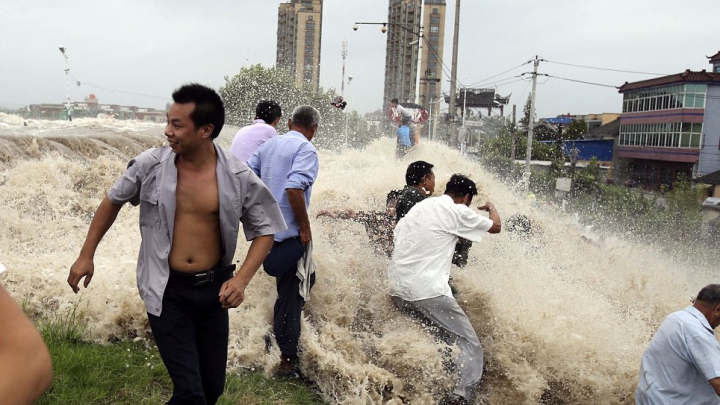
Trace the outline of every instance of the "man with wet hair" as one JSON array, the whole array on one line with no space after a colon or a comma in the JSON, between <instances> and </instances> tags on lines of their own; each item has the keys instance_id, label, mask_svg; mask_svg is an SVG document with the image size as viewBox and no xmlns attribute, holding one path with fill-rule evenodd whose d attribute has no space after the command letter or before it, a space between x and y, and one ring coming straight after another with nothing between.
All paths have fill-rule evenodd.
<instances>
[{"instance_id":1,"label":"man with wet hair","mask_svg":"<svg viewBox=\"0 0 720 405\"><path fill-rule=\"evenodd\" d=\"M137 284L144 303L155 342L173 383L173 395L167 404L215 404L224 391L229 333L228 308L237 308L245 299L245 289L270 250L274 235L286 229L282 214L270 191L250 169L214 143L223 126L225 114L222 100L214 90L198 84L187 84L173 92L174 102L168 111L165 132L168 145L146 151L131 160L122 176L115 182L95 213L79 257L71 267L67 282L76 294L82 278L87 289L94 273L94 254L102 238L112 225L124 203L140 206L139 221L142 240L137 265ZM241 221L247 240L253 240L241 265L235 274L233 261Z\"/></svg>"},{"instance_id":2,"label":"man with wet hair","mask_svg":"<svg viewBox=\"0 0 720 405\"><path fill-rule=\"evenodd\" d=\"M639 375L639 382L636 392L636 404L641 405L666 404L681 404L716 405L720 403L720 347L713 331L720 323L720 284L710 284L701 289L693 304L680 311L675 312L667 316L659 328L642 357Z\"/></svg>"},{"instance_id":3,"label":"man with wet hair","mask_svg":"<svg viewBox=\"0 0 720 405\"><path fill-rule=\"evenodd\" d=\"M281 353L281 361L277 374L290 376L299 375L298 348L301 330L301 315L304 304L309 298L310 290L315 280L314 270L299 265L299 260L312 251L312 234L307 210L310 202L312 187L318 175L319 165L317 150L311 142L319 126L320 116L317 110L310 106L299 106L293 112L292 116L288 121L289 132L284 135L272 138L263 144L252 156L248 162L249 166L266 184L278 202L288 229L275 235L272 250L263 264L265 271L270 275L277 278L276 283L278 296L274 308L273 330Z\"/></svg>"},{"instance_id":4,"label":"man with wet hair","mask_svg":"<svg viewBox=\"0 0 720 405\"><path fill-rule=\"evenodd\" d=\"M454 174L446 186L445 195L426 199L418 203L396 226L394 238L395 247L388 273L389 283L392 300L397 307L426 323L435 327L439 338L451 345L457 344L461 351L456 364L460 375L458 385L443 403L462 404L470 401L482 376L483 366L483 348L468 318L455 299L448 284L453 250L460 237L479 243L485 233L499 233L501 229L501 220L494 205L490 202L477 208L489 212L489 219L469 208L473 198L478 192L475 183L465 176Z\"/></svg>"},{"instance_id":5,"label":"man with wet hair","mask_svg":"<svg viewBox=\"0 0 720 405\"><path fill-rule=\"evenodd\" d=\"M407 167L405 177L406 181L406 185L403 189L398 199L396 209L396 218L399 222L410 210L416 204L426 198L434 192L435 184L435 175L432 170L434 165L424 161L414 161Z\"/></svg>"},{"instance_id":6,"label":"man with wet hair","mask_svg":"<svg viewBox=\"0 0 720 405\"><path fill-rule=\"evenodd\" d=\"M264 100L257 105L255 119L251 124L240 129L235 136L231 145L230 150L241 162L245 163L260 146L269 139L277 135L277 127L282 115L281 107L275 101L269 100Z\"/></svg>"}]
</instances>

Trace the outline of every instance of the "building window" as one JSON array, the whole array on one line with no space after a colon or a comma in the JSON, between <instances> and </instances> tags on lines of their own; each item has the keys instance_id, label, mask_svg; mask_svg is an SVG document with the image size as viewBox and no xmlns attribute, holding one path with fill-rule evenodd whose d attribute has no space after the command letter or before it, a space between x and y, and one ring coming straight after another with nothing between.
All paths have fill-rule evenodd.
<instances>
[{"instance_id":1,"label":"building window","mask_svg":"<svg viewBox=\"0 0 720 405\"><path fill-rule=\"evenodd\" d=\"M430 32L433 33L439 33L439 26L434 25L430 27Z\"/></svg>"},{"instance_id":2,"label":"building window","mask_svg":"<svg viewBox=\"0 0 720 405\"><path fill-rule=\"evenodd\" d=\"M430 35L430 42L434 43L438 43L439 41L439 35Z\"/></svg>"},{"instance_id":3,"label":"building window","mask_svg":"<svg viewBox=\"0 0 720 405\"><path fill-rule=\"evenodd\" d=\"M619 145L626 146L656 147L677 148L691 148L696 149L700 148L702 137L702 123L678 123L648 124L640 124L622 125L619 140Z\"/></svg>"},{"instance_id":4,"label":"building window","mask_svg":"<svg viewBox=\"0 0 720 405\"><path fill-rule=\"evenodd\" d=\"M431 17L430 20L430 24L433 25L439 25L440 23L440 18L438 17Z\"/></svg>"},{"instance_id":5,"label":"building window","mask_svg":"<svg viewBox=\"0 0 720 405\"><path fill-rule=\"evenodd\" d=\"M432 14L439 14L439 8L433 8L432 10Z\"/></svg>"}]
</instances>

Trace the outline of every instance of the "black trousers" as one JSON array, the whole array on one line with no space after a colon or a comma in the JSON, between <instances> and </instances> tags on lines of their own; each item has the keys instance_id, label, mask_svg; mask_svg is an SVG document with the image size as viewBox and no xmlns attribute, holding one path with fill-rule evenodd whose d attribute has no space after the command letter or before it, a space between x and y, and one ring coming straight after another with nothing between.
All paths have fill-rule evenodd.
<instances>
[{"instance_id":1,"label":"black trousers","mask_svg":"<svg viewBox=\"0 0 720 405\"><path fill-rule=\"evenodd\" d=\"M173 395L166 405L214 405L225 389L229 327L228 310L223 309L219 301L219 290L223 283L232 277L233 265L223 268L217 266L205 273L206 277L172 271L163 298L163 308L160 317L148 313L151 329L159 351L173 383Z\"/></svg>"},{"instance_id":2,"label":"black trousers","mask_svg":"<svg viewBox=\"0 0 720 405\"><path fill-rule=\"evenodd\" d=\"M276 242L263 263L264 270L272 276L276 277L276 285L278 296L274 308L274 315L273 328L276 340L283 356L297 356L301 327L300 321L303 306L305 302L299 292L300 279L296 276L297 268L297 263L303 256L305 249L299 238L291 238L280 242ZM311 274L311 286L315 284L315 274Z\"/></svg>"}]
</instances>

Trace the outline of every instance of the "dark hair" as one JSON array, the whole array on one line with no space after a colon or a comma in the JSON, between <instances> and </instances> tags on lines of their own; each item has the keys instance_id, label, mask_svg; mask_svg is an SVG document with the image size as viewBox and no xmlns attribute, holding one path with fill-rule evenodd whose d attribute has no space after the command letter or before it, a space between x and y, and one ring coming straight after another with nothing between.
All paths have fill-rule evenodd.
<instances>
[{"instance_id":1,"label":"dark hair","mask_svg":"<svg viewBox=\"0 0 720 405\"><path fill-rule=\"evenodd\" d=\"M392 103L399 104L399 102L397 98L393 98L391 101L391 105Z\"/></svg>"},{"instance_id":2,"label":"dark hair","mask_svg":"<svg viewBox=\"0 0 720 405\"><path fill-rule=\"evenodd\" d=\"M292 114L292 124L301 127L308 130L314 126L319 125L320 118L320 114L314 107L306 105L302 105L295 108Z\"/></svg>"},{"instance_id":3,"label":"dark hair","mask_svg":"<svg viewBox=\"0 0 720 405\"><path fill-rule=\"evenodd\" d=\"M713 305L720 304L720 284L709 284L700 290L695 301L702 301L706 303L713 304Z\"/></svg>"},{"instance_id":4,"label":"dark hair","mask_svg":"<svg viewBox=\"0 0 720 405\"><path fill-rule=\"evenodd\" d=\"M446 183L445 194L452 195L456 197L463 197L469 194L471 201L474 196L478 194L478 191L475 183L467 177L463 175L459 174L453 174L447 184Z\"/></svg>"},{"instance_id":5,"label":"dark hair","mask_svg":"<svg viewBox=\"0 0 720 405\"><path fill-rule=\"evenodd\" d=\"M190 117L196 129L204 125L213 124L213 131L210 138L216 139L220 133L224 125L225 117L225 109L221 98L213 89L196 83L190 83L182 86L173 92L172 96L174 103L183 104L194 103L195 107Z\"/></svg>"},{"instance_id":6,"label":"dark hair","mask_svg":"<svg viewBox=\"0 0 720 405\"><path fill-rule=\"evenodd\" d=\"M411 186L420 184L425 176L432 174L432 168L435 166L425 161L417 161L411 163L408 167L405 174L406 184Z\"/></svg>"},{"instance_id":7,"label":"dark hair","mask_svg":"<svg viewBox=\"0 0 720 405\"><path fill-rule=\"evenodd\" d=\"M391 190L387 195L386 201L386 205L390 204L391 201L396 200L397 200L402 193L401 190Z\"/></svg>"},{"instance_id":8,"label":"dark hair","mask_svg":"<svg viewBox=\"0 0 720 405\"><path fill-rule=\"evenodd\" d=\"M411 120L411 117L407 117L403 116L401 120L401 126L404 125L410 124Z\"/></svg>"},{"instance_id":9,"label":"dark hair","mask_svg":"<svg viewBox=\"0 0 720 405\"><path fill-rule=\"evenodd\" d=\"M281 106L274 101L270 100L263 100L257 105L256 110L256 119L261 119L265 121L270 126L274 121L282 116Z\"/></svg>"}]
</instances>

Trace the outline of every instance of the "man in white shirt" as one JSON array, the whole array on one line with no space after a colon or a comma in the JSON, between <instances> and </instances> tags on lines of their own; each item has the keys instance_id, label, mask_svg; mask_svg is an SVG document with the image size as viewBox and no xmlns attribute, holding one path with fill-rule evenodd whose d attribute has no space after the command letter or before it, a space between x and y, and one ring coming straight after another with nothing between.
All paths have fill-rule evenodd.
<instances>
[{"instance_id":1,"label":"man in white shirt","mask_svg":"<svg viewBox=\"0 0 720 405\"><path fill-rule=\"evenodd\" d=\"M261 101L256 108L256 117L252 124L241 128L235 136L230 148L231 153L237 157L241 162L246 163L257 149L267 140L277 135L277 126L282 115L281 108L275 101Z\"/></svg>"},{"instance_id":2,"label":"man in white shirt","mask_svg":"<svg viewBox=\"0 0 720 405\"><path fill-rule=\"evenodd\" d=\"M671 314L664 320L642 357L639 375L639 382L636 392L636 405L671 404L720 405L720 346L714 334L714 330L720 323L720 284L710 284L703 288L698 294L693 304L682 310Z\"/></svg>"},{"instance_id":3,"label":"man in white shirt","mask_svg":"<svg viewBox=\"0 0 720 405\"><path fill-rule=\"evenodd\" d=\"M395 305L414 316L438 328L440 338L449 344L457 344L461 351L456 365L460 375L458 383L452 394L444 403L453 404L463 404L470 400L482 376L483 366L483 348L467 316L454 298L448 284L453 253L459 237L479 243L485 233L499 233L501 229L501 220L494 205L490 201L477 209L489 212L489 219L468 208L477 192L476 184L466 176L454 174L446 186L445 195L426 199L416 204L405 217L400 220L395 228L393 257L388 272L390 291Z\"/></svg>"}]
</instances>

